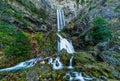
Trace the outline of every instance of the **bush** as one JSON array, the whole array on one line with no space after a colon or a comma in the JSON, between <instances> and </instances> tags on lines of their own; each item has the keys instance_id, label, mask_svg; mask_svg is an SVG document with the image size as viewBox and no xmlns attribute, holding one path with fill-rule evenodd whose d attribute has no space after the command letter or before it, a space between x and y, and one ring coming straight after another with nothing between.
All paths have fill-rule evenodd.
<instances>
[{"instance_id":1,"label":"bush","mask_svg":"<svg viewBox=\"0 0 120 81\"><path fill-rule=\"evenodd\" d=\"M43 39L41 31L40 33L39 31L36 35L36 39L42 50L43 49L45 48L45 43Z\"/></svg>"},{"instance_id":2,"label":"bush","mask_svg":"<svg viewBox=\"0 0 120 81\"><path fill-rule=\"evenodd\" d=\"M98 17L94 19L92 23L93 24L93 28L91 32L90 30L90 35L91 35L94 43L98 43L99 42L105 41L112 38L112 32L109 27L110 26L107 21L105 21L102 17Z\"/></svg>"},{"instance_id":3,"label":"bush","mask_svg":"<svg viewBox=\"0 0 120 81\"><path fill-rule=\"evenodd\" d=\"M16 33L16 31L12 26L7 24L3 22L1 22L0 25L0 43L4 45L4 46L7 45L11 45L14 40L15 40L15 37L14 37Z\"/></svg>"},{"instance_id":4,"label":"bush","mask_svg":"<svg viewBox=\"0 0 120 81\"><path fill-rule=\"evenodd\" d=\"M19 56L28 56L28 55L30 51L30 42L28 36L27 37L24 33L17 30L16 29L15 27L4 22L1 22L0 25L0 44L3 44L3 48L5 53L5 56L9 57L16 56L14 57Z\"/></svg>"},{"instance_id":5,"label":"bush","mask_svg":"<svg viewBox=\"0 0 120 81\"><path fill-rule=\"evenodd\" d=\"M9 46L9 45L5 47L5 54L7 57L16 56L21 56L28 57L28 55L30 52L30 42L28 38L28 36L27 36L21 32L19 32L21 31L17 32L16 37L15 35L16 38L14 42L13 42L11 46Z\"/></svg>"}]
</instances>

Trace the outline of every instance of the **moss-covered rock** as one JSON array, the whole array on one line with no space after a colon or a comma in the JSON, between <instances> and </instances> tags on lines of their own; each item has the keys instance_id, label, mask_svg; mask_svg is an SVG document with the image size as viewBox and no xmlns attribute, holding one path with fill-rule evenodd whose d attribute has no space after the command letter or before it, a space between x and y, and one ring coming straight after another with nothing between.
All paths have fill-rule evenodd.
<instances>
[{"instance_id":1,"label":"moss-covered rock","mask_svg":"<svg viewBox=\"0 0 120 81\"><path fill-rule=\"evenodd\" d=\"M74 65L78 66L77 65L91 64L94 62L95 62L95 58L89 53L85 52L79 52L75 54L73 60Z\"/></svg>"}]
</instances>

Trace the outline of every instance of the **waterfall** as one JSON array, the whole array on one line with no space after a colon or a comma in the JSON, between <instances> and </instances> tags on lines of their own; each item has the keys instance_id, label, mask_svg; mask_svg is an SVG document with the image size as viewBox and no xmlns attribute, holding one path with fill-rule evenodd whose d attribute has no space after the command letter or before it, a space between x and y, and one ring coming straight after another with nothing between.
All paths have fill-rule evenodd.
<instances>
[{"instance_id":1,"label":"waterfall","mask_svg":"<svg viewBox=\"0 0 120 81\"><path fill-rule=\"evenodd\" d=\"M72 65L73 55L70 59L70 63L68 67L70 69L74 68L73 67Z\"/></svg>"},{"instance_id":2,"label":"waterfall","mask_svg":"<svg viewBox=\"0 0 120 81\"><path fill-rule=\"evenodd\" d=\"M63 64L60 62L60 58L58 57L54 60L53 65L53 69L62 69L63 68Z\"/></svg>"},{"instance_id":3,"label":"waterfall","mask_svg":"<svg viewBox=\"0 0 120 81\"><path fill-rule=\"evenodd\" d=\"M65 19L63 10L60 8L61 9L57 9L57 35L60 39L58 42L57 48L58 52L58 53L63 49L65 49L68 53L73 54L75 53L72 43L70 42L66 39L62 37L59 33L64 27L65 25ZM60 62L60 58L58 57L53 61L52 66L53 64L53 69L62 69L63 68L63 64ZM72 60L73 56L70 61L70 65L69 68L72 68Z\"/></svg>"},{"instance_id":4,"label":"waterfall","mask_svg":"<svg viewBox=\"0 0 120 81\"><path fill-rule=\"evenodd\" d=\"M67 77L68 76L69 77L69 81L92 81L93 79L89 77L83 77L81 73L82 72L70 72L66 73L66 74L63 78Z\"/></svg>"},{"instance_id":5,"label":"waterfall","mask_svg":"<svg viewBox=\"0 0 120 81\"><path fill-rule=\"evenodd\" d=\"M62 37L59 33L63 28L65 26L65 22L64 13L62 9L60 8L61 9L57 9L57 28L58 26L57 31L57 35L60 39L58 41L58 46L57 47L58 53L63 49L64 49L69 53L73 55L75 53L74 46L73 48L72 42L70 42L66 39ZM80 81L92 80L92 78L87 78L82 76L81 72L77 72L73 71L72 73L68 72L70 73L65 73L67 74L63 77L69 76L69 81L79 80ZM62 69L63 67L63 65L60 61L60 59L58 55L57 57L54 61L53 60L52 58L49 62L51 63L52 60L53 62L53 64L52 62L53 68L54 69ZM73 57L73 56L70 58L70 62L68 67L69 69L73 69L72 63ZM74 75L74 76L71 75L75 74Z\"/></svg>"},{"instance_id":6,"label":"waterfall","mask_svg":"<svg viewBox=\"0 0 120 81\"><path fill-rule=\"evenodd\" d=\"M65 26L65 22L64 13L62 9L57 9L57 27L58 27L57 31L60 32L63 28Z\"/></svg>"},{"instance_id":7,"label":"waterfall","mask_svg":"<svg viewBox=\"0 0 120 81\"><path fill-rule=\"evenodd\" d=\"M59 35L61 34L57 34L60 39L59 43L58 41L58 48L59 46L58 51L59 52L63 49L65 49L68 53L73 54L75 53L72 43L70 42L66 39L61 36Z\"/></svg>"}]
</instances>

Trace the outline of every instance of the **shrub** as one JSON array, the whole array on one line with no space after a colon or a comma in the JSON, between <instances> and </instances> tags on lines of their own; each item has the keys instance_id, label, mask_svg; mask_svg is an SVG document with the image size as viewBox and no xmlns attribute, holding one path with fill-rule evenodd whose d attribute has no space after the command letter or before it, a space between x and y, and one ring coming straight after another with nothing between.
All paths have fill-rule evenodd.
<instances>
[{"instance_id":1,"label":"shrub","mask_svg":"<svg viewBox=\"0 0 120 81\"><path fill-rule=\"evenodd\" d=\"M7 45L11 45L15 38L14 36L16 32L16 31L12 26L7 24L3 22L1 22L0 25L0 44L1 42L4 46Z\"/></svg>"},{"instance_id":2,"label":"shrub","mask_svg":"<svg viewBox=\"0 0 120 81\"><path fill-rule=\"evenodd\" d=\"M13 42L11 46L9 46L9 45L5 47L5 54L7 57L16 56L21 56L28 57L28 55L30 52L30 42L28 36L27 36L21 32L19 32L21 31L17 32L15 37L16 37L15 41Z\"/></svg>"},{"instance_id":3,"label":"shrub","mask_svg":"<svg viewBox=\"0 0 120 81\"><path fill-rule=\"evenodd\" d=\"M45 48L45 43L43 39L41 31L40 33L39 31L36 35L36 39L42 50L43 49Z\"/></svg>"},{"instance_id":4,"label":"shrub","mask_svg":"<svg viewBox=\"0 0 120 81\"><path fill-rule=\"evenodd\" d=\"M110 26L106 20L105 21L102 17L98 17L96 18L92 21L93 27L93 28L90 32L90 34L92 37L94 43L96 43L100 42L105 41L112 38L112 32L108 26Z\"/></svg>"},{"instance_id":5,"label":"shrub","mask_svg":"<svg viewBox=\"0 0 120 81\"><path fill-rule=\"evenodd\" d=\"M16 56L14 57L19 56L28 56L28 55L30 51L30 42L28 36L27 37L24 33L17 30L16 29L15 27L4 22L1 22L0 25L0 43L3 44L4 47L3 47L5 54L5 56L9 57Z\"/></svg>"}]
</instances>

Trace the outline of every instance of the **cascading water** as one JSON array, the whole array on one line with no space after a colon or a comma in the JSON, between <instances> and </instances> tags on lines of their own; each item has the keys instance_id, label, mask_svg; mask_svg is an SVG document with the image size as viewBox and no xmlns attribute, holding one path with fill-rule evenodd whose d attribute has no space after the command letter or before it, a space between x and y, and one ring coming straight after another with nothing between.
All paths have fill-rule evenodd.
<instances>
[{"instance_id":1,"label":"cascading water","mask_svg":"<svg viewBox=\"0 0 120 81\"><path fill-rule=\"evenodd\" d=\"M64 13L62 9L57 9L57 27L58 25L57 35L60 39L58 42L58 47L57 45L58 49L58 54L60 53L59 52L63 49L64 49L70 54L72 54L72 58L71 56L70 61L68 68L69 69L73 69L72 63L74 52L75 54L74 46L73 48L72 42L70 42L66 39L62 37L59 33L63 28L65 25ZM89 78L83 77L81 73L79 72L72 72L72 74L70 73L70 72L65 74L67 75L63 77L69 76L69 81L79 80L80 81L92 80L92 78ZM57 54L57 58L53 61L52 57L51 60L48 62L51 63L53 65L53 69L62 69L63 68L63 64L60 62L60 58L58 56L60 55L58 55ZM74 78L72 75L73 74L74 74Z\"/></svg>"},{"instance_id":2,"label":"cascading water","mask_svg":"<svg viewBox=\"0 0 120 81\"><path fill-rule=\"evenodd\" d=\"M72 69L74 67L72 65L73 55L70 59L70 63L68 67L68 69Z\"/></svg>"},{"instance_id":3,"label":"cascading water","mask_svg":"<svg viewBox=\"0 0 120 81\"><path fill-rule=\"evenodd\" d=\"M57 34L60 39L59 43L58 41L58 48L59 46L58 51L59 52L63 49L65 49L68 53L73 54L75 53L73 46L71 42L67 41L68 40L64 38L59 34L57 32Z\"/></svg>"},{"instance_id":4,"label":"cascading water","mask_svg":"<svg viewBox=\"0 0 120 81\"><path fill-rule=\"evenodd\" d=\"M14 71L28 68L33 66L38 62L36 61L43 60L43 58L41 57L38 58L36 58L26 61L22 62L12 67L7 68L3 69L0 69L0 72L7 71Z\"/></svg>"},{"instance_id":5,"label":"cascading water","mask_svg":"<svg viewBox=\"0 0 120 81\"><path fill-rule=\"evenodd\" d=\"M57 9L57 25L58 29L57 30L57 34L60 39L58 42L57 48L58 46L57 50L58 48L58 55L59 53L62 49L65 49L68 53L73 54L75 53L72 43L70 42L66 39L62 37L59 33L63 28L65 26L65 22L64 13L62 9ZM63 67L63 65L60 61L60 59L57 55L57 58L53 61L52 66L53 64L53 69L62 69ZM72 68L72 64L70 61L70 64L69 68ZM72 59L71 58L71 60L72 60Z\"/></svg>"}]
</instances>

